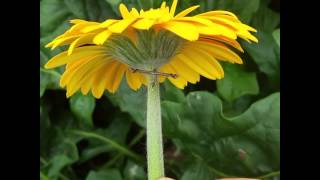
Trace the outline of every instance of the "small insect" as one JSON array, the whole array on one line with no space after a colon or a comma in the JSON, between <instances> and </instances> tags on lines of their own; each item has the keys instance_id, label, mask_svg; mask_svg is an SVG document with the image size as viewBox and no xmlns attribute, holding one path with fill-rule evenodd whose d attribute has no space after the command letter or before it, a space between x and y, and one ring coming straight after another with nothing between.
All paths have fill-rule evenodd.
<instances>
[{"instance_id":1,"label":"small insect","mask_svg":"<svg viewBox=\"0 0 320 180\"><path fill-rule=\"evenodd\" d=\"M132 72L134 73L138 72L147 74L158 75L162 76L171 77L175 79L178 78L178 74L162 73L164 72L152 71L143 70L139 69L131 68Z\"/></svg>"},{"instance_id":2,"label":"small insect","mask_svg":"<svg viewBox=\"0 0 320 180\"><path fill-rule=\"evenodd\" d=\"M243 160L245 159L247 154L243 149L239 149L238 151L240 159Z\"/></svg>"}]
</instances>

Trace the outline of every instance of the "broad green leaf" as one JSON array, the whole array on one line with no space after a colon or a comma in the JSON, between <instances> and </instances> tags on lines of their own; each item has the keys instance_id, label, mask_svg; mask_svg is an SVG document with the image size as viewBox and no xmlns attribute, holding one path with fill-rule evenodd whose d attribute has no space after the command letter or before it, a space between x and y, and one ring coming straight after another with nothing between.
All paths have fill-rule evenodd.
<instances>
[{"instance_id":1,"label":"broad green leaf","mask_svg":"<svg viewBox=\"0 0 320 180\"><path fill-rule=\"evenodd\" d=\"M138 3L140 8L148 10L146 9L149 9L153 7L153 0L137 0Z\"/></svg>"},{"instance_id":2,"label":"broad green leaf","mask_svg":"<svg viewBox=\"0 0 320 180\"><path fill-rule=\"evenodd\" d=\"M131 126L131 121L127 120L129 119L129 115L122 113L121 115L120 113L115 115L118 115L116 116L108 127L103 129L98 129L90 132L100 134L102 134L112 140L119 143L124 144L126 143L127 137L128 134ZM81 156L79 161L82 162L89 160L94 157L95 157L100 154L114 151L114 148L108 144L100 142L102 141L100 140L90 138L92 139L89 139L88 147L82 151Z\"/></svg>"},{"instance_id":3,"label":"broad green leaf","mask_svg":"<svg viewBox=\"0 0 320 180\"><path fill-rule=\"evenodd\" d=\"M145 86L143 86L137 91L135 91L129 88L126 81L124 79L119 88L115 94L107 94L107 96L111 101L113 104L120 107L121 111L129 113L133 118L133 119L139 126L144 127L145 127L145 116L146 102L147 98L146 96L147 90ZM161 99L164 100L184 101L184 96L182 91L178 89L168 82L164 82L166 83L161 84Z\"/></svg>"},{"instance_id":4,"label":"broad green leaf","mask_svg":"<svg viewBox=\"0 0 320 180\"><path fill-rule=\"evenodd\" d=\"M115 94L108 94L107 96L111 101L114 105L119 106L122 112L126 112L130 114L135 122L142 127L146 126L145 125L145 119L146 99L146 91L145 87L140 88L138 91L131 90L128 86L124 80Z\"/></svg>"},{"instance_id":5,"label":"broad green leaf","mask_svg":"<svg viewBox=\"0 0 320 180\"><path fill-rule=\"evenodd\" d=\"M86 13L85 4L84 0L64 0L65 5L71 13L73 13L74 16L81 19L86 19L87 17Z\"/></svg>"},{"instance_id":6,"label":"broad green leaf","mask_svg":"<svg viewBox=\"0 0 320 180\"><path fill-rule=\"evenodd\" d=\"M252 19L252 26L257 29L258 33L260 31L272 33L275 29L280 23L280 17L279 13L275 12L268 7L270 2L270 0L262 0L261 3L261 4L258 10L255 14Z\"/></svg>"},{"instance_id":7,"label":"broad green leaf","mask_svg":"<svg viewBox=\"0 0 320 180\"><path fill-rule=\"evenodd\" d=\"M214 177L213 173L209 171L208 167L203 163L198 161L189 165L191 166L187 168L184 172L181 178L181 180L193 180L197 179L202 180L212 180Z\"/></svg>"},{"instance_id":8,"label":"broad green leaf","mask_svg":"<svg viewBox=\"0 0 320 180\"><path fill-rule=\"evenodd\" d=\"M277 29L273 32L273 36L276 41L276 42L279 46L280 48L280 29L281 28Z\"/></svg>"},{"instance_id":9,"label":"broad green leaf","mask_svg":"<svg viewBox=\"0 0 320 180\"><path fill-rule=\"evenodd\" d=\"M109 138L93 132L82 131L76 130L74 130L70 132L76 135L81 136L85 138L92 138L100 141L109 145L120 152L131 157L136 160L141 161L142 159L141 157L129 149L125 146L120 144L112 139Z\"/></svg>"},{"instance_id":10,"label":"broad green leaf","mask_svg":"<svg viewBox=\"0 0 320 180\"><path fill-rule=\"evenodd\" d=\"M61 25L61 22L64 22L72 16L72 15L67 7L64 2L65 1L59 0L44 0L40 2L40 25L41 37L45 36L54 31L58 28L57 27Z\"/></svg>"},{"instance_id":11,"label":"broad green leaf","mask_svg":"<svg viewBox=\"0 0 320 180\"><path fill-rule=\"evenodd\" d=\"M280 130L279 108L280 102L280 93L273 94L252 104L243 114L232 117L226 117L222 112L222 104L220 99L216 96L206 92L194 92L187 95L185 103L163 102L163 114L164 132L168 137L180 140L183 150L186 155L191 155L206 163L209 168L215 169L225 174L235 176L255 177L279 170Z\"/></svg>"},{"instance_id":12,"label":"broad green leaf","mask_svg":"<svg viewBox=\"0 0 320 180\"><path fill-rule=\"evenodd\" d=\"M270 79L273 83L274 84L279 84L280 78L280 49L273 37L271 32L269 32L259 31L256 36L259 40L259 43L255 44L242 43L246 51L253 59L258 66L261 72L265 73Z\"/></svg>"},{"instance_id":13,"label":"broad green leaf","mask_svg":"<svg viewBox=\"0 0 320 180\"><path fill-rule=\"evenodd\" d=\"M122 180L121 174L120 174L119 170L113 169L108 169L110 170L98 171L90 171L87 177L86 176L86 180Z\"/></svg>"},{"instance_id":14,"label":"broad green leaf","mask_svg":"<svg viewBox=\"0 0 320 180\"><path fill-rule=\"evenodd\" d=\"M60 174L63 169L69 165L70 165L78 160L78 151L75 142L66 138L67 139L63 139L63 141L61 144L57 144L57 147L53 148L52 150L53 154L48 161L48 162L43 169L47 174L49 178L53 180L58 178L58 177L62 175Z\"/></svg>"},{"instance_id":15,"label":"broad green leaf","mask_svg":"<svg viewBox=\"0 0 320 180\"><path fill-rule=\"evenodd\" d=\"M40 180L50 180L50 178L42 172L40 170Z\"/></svg>"},{"instance_id":16,"label":"broad green leaf","mask_svg":"<svg viewBox=\"0 0 320 180\"><path fill-rule=\"evenodd\" d=\"M236 14L239 18L241 20L246 23L250 22L250 21L253 16L257 11L259 7L260 1L261 0L216 0L212 2L214 6L207 10L225 10L230 11Z\"/></svg>"},{"instance_id":17,"label":"broad green leaf","mask_svg":"<svg viewBox=\"0 0 320 180\"><path fill-rule=\"evenodd\" d=\"M80 121L83 125L91 127L93 126L92 117L93 112L95 107L95 99L91 96L87 95L87 96L82 95L81 93L78 93L71 97L69 102L70 104L70 108L71 110Z\"/></svg>"},{"instance_id":18,"label":"broad green leaf","mask_svg":"<svg viewBox=\"0 0 320 180\"><path fill-rule=\"evenodd\" d=\"M257 95L259 92L259 88L256 76L257 75L253 72L246 72L241 66L233 64L224 64L225 77L221 80L217 80L217 88L218 92L223 98L224 99L230 102L244 95Z\"/></svg>"},{"instance_id":19,"label":"broad green leaf","mask_svg":"<svg viewBox=\"0 0 320 180\"><path fill-rule=\"evenodd\" d=\"M53 70L46 70L40 67L40 98L42 97L46 89L60 89L59 84L60 74Z\"/></svg>"},{"instance_id":20,"label":"broad green leaf","mask_svg":"<svg viewBox=\"0 0 320 180\"><path fill-rule=\"evenodd\" d=\"M147 180L147 176L145 172L144 171L143 167L142 167L135 163L131 161L128 161L124 169L124 180Z\"/></svg>"}]
</instances>

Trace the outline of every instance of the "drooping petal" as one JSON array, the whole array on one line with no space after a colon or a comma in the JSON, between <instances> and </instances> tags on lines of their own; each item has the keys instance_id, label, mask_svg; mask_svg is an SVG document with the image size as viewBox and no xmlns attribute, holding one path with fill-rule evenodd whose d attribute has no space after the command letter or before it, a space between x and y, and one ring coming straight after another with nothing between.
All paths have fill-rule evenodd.
<instances>
[{"instance_id":1,"label":"drooping petal","mask_svg":"<svg viewBox=\"0 0 320 180\"><path fill-rule=\"evenodd\" d=\"M161 25L163 28L168 30L185 39L190 41L194 41L198 39L199 38L199 34L197 28L193 25L189 23L183 22L179 22L171 21L166 23L165 23L162 25Z\"/></svg>"},{"instance_id":2,"label":"drooping petal","mask_svg":"<svg viewBox=\"0 0 320 180\"><path fill-rule=\"evenodd\" d=\"M235 48L241 52L245 52L244 51L239 43L235 40L231 39L221 36L201 36L199 39L199 41L212 42L213 40L213 42L217 41L222 42L231 46Z\"/></svg>"},{"instance_id":3,"label":"drooping petal","mask_svg":"<svg viewBox=\"0 0 320 180\"><path fill-rule=\"evenodd\" d=\"M109 77L111 77L110 79L110 83L106 83L106 87L109 91L111 93L115 93L118 88L122 80L124 74L127 68L127 66L123 64L119 63L118 67L114 73L114 74ZM107 86L108 85L110 86Z\"/></svg>"},{"instance_id":4,"label":"drooping petal","mask_svg":"<svg viewBox=\"0 0 320 180\"><path fill-rule=\"evenodd\" d=\"M98 67L104 62L100 60L102 59L98 57L92 59L86 63L83 64L76 69L67 85L67 96L69 97L73 95L76 91L80 89L81 85L81 80L84 79L88 72L89 72L96 67Z\"/></svg>"},{"instance_id":5,"label":"drooping petal","mask_svg":"<svg viewBox=\"0 0 320 180\"><path fill-rule=\"evenodd\" d=\"M85 35L81 37L80 37L71 43L68 49L68 55L71 55L75 48L81 45L87 44L91 44L92 43L92 39L94 35L95 34L89 34Z\"/></svg>"},{"instance_id":6,"label":"drooping petal","mask_svg":"<svg viewBox=\"0 0 320 180\"><path fill-rule=\"evenodd\" d=\"M189 67L183 62L180 59L176 58L170 61L170 63L172 68L177 72L178 76L180 76L182 77L191 83L195 84L196 83L200 81L200 77L199 73L198 73Z\"/></svg>"},{"instance_id":7,"label":"drooping petal","mask_svg":"<svg viewBox=\"0 0 320 180\"><path fill-rule=\"evenodd\" d=\"M201 6L197 5L195 6L193 6L185 10L184 10L175 16L175 17L180 18L178 17L183 17L187 15Z\"/></svg>"},{"instance_id":8,"label":"drooping petal","mask_svg":"<svg viewBox=\"0 0 320 180\"><path fill-rule=\"evenodd\" d=\"M188 56L182 53L178 55L177 55L176 59L177 58L183 62L185 64L198 73L203 76L209 79L213 79L211 80L217 79L209 72L207 72L207 69L200 64L196 63L194 58Z\"/></svg>"},{"instance_id":9,"label":"drooping petal","mask_svg":"<svg viewBox=\"0 0 320 180\"><path fill-rule=\"evenodd\" d=\"M128 84L130 88L136 91L137 90L141 87L142 83L140 79L141 74L138 72L133 73L130 69L127 69L126 74L126 79Z\"/></svg>"},{"instance_id":10,"label":"drooping petal","mask_svg":"<svg viewBox=\"0 0 320 180\"><path fill-rule=\"evenodd\" d=\"M149 29L154 25L155 21L154 19L145 19L147 18L139 20L132 25L132 27L137 28L135 29L147 30Z\"/></svg>"},{"instance_id":11,"label":"drooping petal","mask_svg":"<svg viewBox=\"0 0 320 180\"><path fill-rule=\"evenodd\" d=\"M106 48L105 47L97 46L86 46L82 47L79 47L75 49L73 53L69 56L67 55L67 51L65 51L55 56L51 59L49 60L45 66L46 69L54 68L65 64L70 62L75 61L81 58L94 55L103 54L106 50Z\"/></svg>"},{"instance_id":12,"label":"drooping petal","mask_svg":"<svg viewBox=\"0 0 320 180\"><path fill-rule=\"evenodd\" d=\"M168 77L169 81L177 87L181 89L185 89L183 88L187 85L187 81L182 77L180 76L176 78ZM166 73L174 74L178 74L172 67L170 64L167 64L163 66L160 71Z\"/></svg>"},{"instance_id":13,"label":"drooping petal","mask_svg":"<svg viewBox=\"0 0 320 180\"><path fill-rule=\"evenodd\" d=\"M108 65L112 60L108 57L106 57L100 61L104 61L102 62L104 63L94 69L89 73L86 76L83 80L82 86L81 88L81 92L85 95L89 92L93 85L94 80L97 78L97 75L100 75L102 71L105 71Z\"/></svg>"},{"instance_id":14,"label":"drooping petal","mask_svg":"<svg viewBox=\"0 0 320 180\"><path fill-rule=\"evenodd\" d=\"M111 32L116 33L121 33L129 27L127 26L130 26L135 20L136 22L136 18L131 18L129 19L125 19L115 23L108 28Z\"/></svg>"},{"instance_id":15,"label":"drooping petal","mask_svg":"<svg viewBox=\"0 0 320 180\"><path fill-rule=\"evenodd\" d=\"M92 94L95 96L93 97L99 98L102 96L104 91L106 87L106 84L111 82L109 82L112 77L112 76L116 70L119 65L119 62L113 60L113 61L107 64L104 69L101 69L101 71L97 72L96 78L94 80L92 87Z\"/></svg>"},{"instance_id":16,"label":"drooping petal","mask_svg":"<svg viewBox=\"0 0 320 180\"><path fill-rule=\"evenodd\" d=\"M211 54L215 57L220 60L228 61L232 63L236 63L241 64L243 63L240 57L226 46L220 43L216 42L209 42L211 43L200 41L198 41L192 45L190 45L194 47L192 48L198 48L202 49Z\"/></svg>"},{"instance_id":17,"label":"drooping petal","mask_svg":"<svg viewBox=\"0 0 320 180\"><path fill-rule=\"evenodd\" d=\"M108 30L104 30L106 31L103 31L95 36L93 39L93 42L98 45L100 45L104 44L104 43L112 34L113 33Z\"/></svg>"},{"instance_id":18,"label":"drooping petal","mask_svg":"<svg viewBox=\"0 0 320 180\"><path fill-rule=\"evenodd\" d=\"M186 47L183 51L183 55L187 56L185 57L190 57L194 63L195 64L199 66L203 72L204 71L210 76L206 78L213 79L218 79L222 78L222 73L221 75L220 67L213 66L209 61L213 60L212 59L201 51L196 50L198 49L193 49L189 46L190 47ZM200 71L199 73L201 74Z\"/></svg>"}]
</instances>

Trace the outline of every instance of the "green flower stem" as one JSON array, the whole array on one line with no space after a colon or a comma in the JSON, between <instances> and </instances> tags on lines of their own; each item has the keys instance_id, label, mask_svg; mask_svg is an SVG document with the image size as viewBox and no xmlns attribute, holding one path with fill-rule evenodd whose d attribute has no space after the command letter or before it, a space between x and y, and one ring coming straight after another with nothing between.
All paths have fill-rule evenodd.
<instances>
[{"instance_id":1,"label":"green flower stem","mask_svg":"<svg viewBox=\"0 0 320 180\"><path fill-rule=\"evenodd\" d=\"M148 180L159 180L159 178L164 177L164 167L163 154L162 131L161 113L160 100L160 94L159 83L156 75L149 75L148 83L147 102L147 126L146 124L147 132L147 152L148 174Z\"/></svg>"}]
</instances>

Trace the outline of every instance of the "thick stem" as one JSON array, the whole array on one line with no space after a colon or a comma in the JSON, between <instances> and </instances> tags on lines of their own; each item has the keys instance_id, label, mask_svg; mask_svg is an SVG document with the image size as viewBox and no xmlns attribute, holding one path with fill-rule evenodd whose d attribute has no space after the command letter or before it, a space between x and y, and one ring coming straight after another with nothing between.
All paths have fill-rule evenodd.
<instances>
[{"instance_id":1,"label":"thick stem","mask_svg":"<svg viewBox=\"0 0 320 180\"><path fill-rule=\"evenodd\" d=\"M159 178L164 177L164 169L163 154L162 131L161 113L160 100L160 94L159 83L157 79L157 75L149 75L148 83L147 102L147 140L147 152L148 174L148 180L159 180Z\"/></svg>"}]
</instances>

